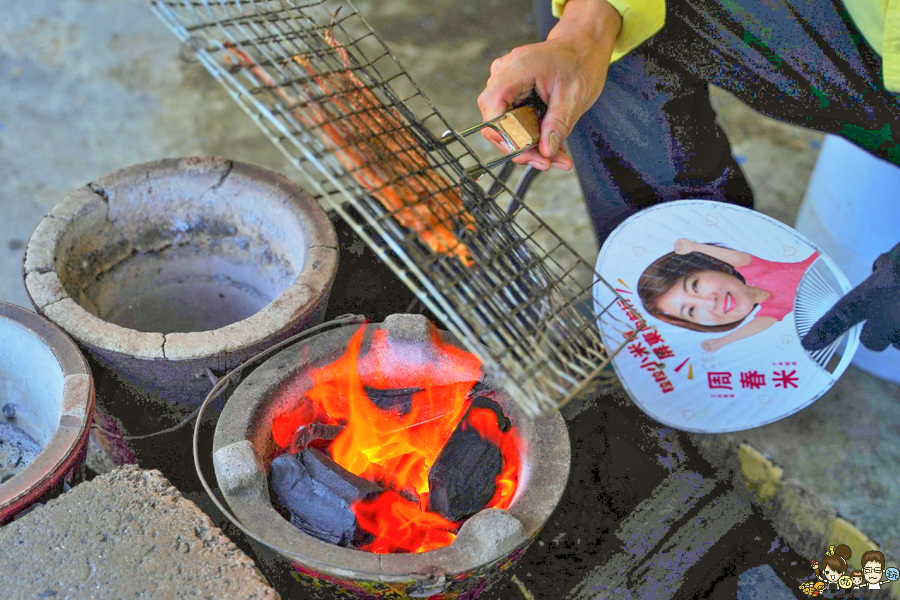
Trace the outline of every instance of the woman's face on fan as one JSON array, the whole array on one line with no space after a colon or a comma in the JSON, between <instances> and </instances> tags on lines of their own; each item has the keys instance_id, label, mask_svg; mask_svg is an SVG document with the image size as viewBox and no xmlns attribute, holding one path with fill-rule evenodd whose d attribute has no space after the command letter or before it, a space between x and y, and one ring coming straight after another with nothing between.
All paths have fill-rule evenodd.
<instances>
[{"instance_id":1,"label":"woman's face on fan","mask_svg":"<svg viewBox=\"0 0 900 600\"><path fill-rule=\"evenodd\" d=\"M700 271L681 278L657 300L657 307L667 315L705 326L725 325L743 320L753 309L755 305L750 294L749 288L735 276L717 271Z\"/></svg>"}]
</instances>

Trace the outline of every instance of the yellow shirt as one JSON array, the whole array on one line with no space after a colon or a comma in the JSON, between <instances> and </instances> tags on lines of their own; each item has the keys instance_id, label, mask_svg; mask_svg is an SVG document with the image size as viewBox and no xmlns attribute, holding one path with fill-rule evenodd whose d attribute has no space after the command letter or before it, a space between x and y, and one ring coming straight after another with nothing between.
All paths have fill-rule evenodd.
<instances>
[{"instance_id":1,"label":"yellow shirt","mask_svg":"<svg viewBox=\"0 0 900 600\"><path fill-rule=\"evenodd\" d=\"M882 57L884 85L891 92L900 93L900 0L843 0L846 9L868 43ZM665 0L607 0L622 15L622 30L617 38L612 57L614 62L651 37L661 29L665 20ZM553 15L559 17L567 0L552 0Z\"/></svg>"}]
</instances>

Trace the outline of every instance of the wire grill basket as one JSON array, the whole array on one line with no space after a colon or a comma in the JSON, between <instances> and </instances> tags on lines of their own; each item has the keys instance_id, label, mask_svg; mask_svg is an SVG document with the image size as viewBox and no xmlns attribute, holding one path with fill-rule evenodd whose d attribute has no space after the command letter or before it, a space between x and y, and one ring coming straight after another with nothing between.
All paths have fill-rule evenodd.
<instances>
[{"instance_id":1,"label":"wire grill basket","mask_svg":"<svg viewBox=\"0 0 900 600\"><path fill-rule=\"evenodd\" d=\"M467 174L476 167L486 167L460 134L440 139L450 127L352 5L327 1L263 0L154 0L150 7L183 42L182 52L191 53L226 89L308 181L310 190L336 210L483 364L483 368L532 416L541 416L565 404L608 365L611 356L623 346L607 348L594 322L612 305L595 314L591 309L592 285L606 285L616 298L616 292L492 172L485 179L491 193Z\"/></svg>"}]
</instances>

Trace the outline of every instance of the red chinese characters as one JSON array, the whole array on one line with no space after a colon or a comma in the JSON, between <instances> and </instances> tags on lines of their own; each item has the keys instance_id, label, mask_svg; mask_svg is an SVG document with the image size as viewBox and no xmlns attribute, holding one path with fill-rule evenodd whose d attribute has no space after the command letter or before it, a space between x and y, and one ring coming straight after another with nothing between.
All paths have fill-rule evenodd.
<instances>
[{"instance_id":1,"label":"red chinese characters","mask_svg":"<svg viewBox=\"0 0 900 600\"><path fill-rule=\"evenodd\" d=\"M663 393L668 393L674 391L674 384L667 378L663 359L675 357L675 353L666 343L655 327L647 328L644 316L633 305L630 300L620 300L616 303L633 325L634 329L628 331L622 334L627 339L635 339L627 347L629 354L635 358L641 360L641 368L649 371ZM653 362L649 359L656 357L661 362ZM639 339L643 337L643 342Z\"/></svg>"},{"instance_id":2,"label":"red chinese characters","mask_svg":"<svg viewBox=\"0 0 900 600\"><path fill-rule=\"evenodd\" d=\"M740 371L739 378L739 384L741 389L759 390L768 386L767 375L756 370ZM788 389L795 389L799 387L799 376L796 370L787 371L783 369L779 371L774 371L771 376L771 382L775 388ZM712 390L723 389L730 390L734 389L731 372L707 372L708 388ZM733 395L712 394L711 397L733 397Z\"/></svg>"},{"instance_id":3,"label":"red chinese characters","mask_svg":"<svg viewBox=\"0 0 900 600\"><path fill-rule=\"evenodd\" d=\"M731 372L708 372L708 385L710 389L733 389L731 383Z\"/></svg>"},{"instance_id":4,"label":"red chinese characters","mask_svg":"<svg viewBox=\"0 0 900 600\"><path fill-rule=\"evenodd\" d=\"M796 370L791 370L789 374L786 370L781 370L780 374L777 372L773 373L773 379L776 388L781 387L785 389L789 387L798 388L798 384L799 378L796 374Z\"/></svg>"},{"instance_id":5,"label":"red chinese characters","mask_svg":"<svg viewBox=\"0 0 900 600\"><path fill-rule=\"evenodd\" d=\"M742 388L747 389L760 389L766 385L765 375L754 370L752 371L742 372L740 375L740 383Z\"/></svg>"}]
</instances>

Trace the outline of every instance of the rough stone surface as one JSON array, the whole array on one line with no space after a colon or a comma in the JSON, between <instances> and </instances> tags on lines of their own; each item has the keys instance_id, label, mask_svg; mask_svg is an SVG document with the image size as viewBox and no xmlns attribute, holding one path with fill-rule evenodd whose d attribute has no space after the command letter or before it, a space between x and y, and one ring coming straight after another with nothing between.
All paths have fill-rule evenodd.
<instances>
[{"instance_id":1,"label":"rough stone surface","mask_svg":"<svg viewBox=\"0 0 900 600\"><path fill-rule=\"evenodd\" d=\"M142 471L134 466L127 466L82 485L0 529L0 589L14 590L17 598L90 598L98 600L128 598L180 599L237 598L252 600L277 600L278 595L265 581L251 559L242 552L191 502L187 500L156 471Z\"/></svg>"}]
</instances>

